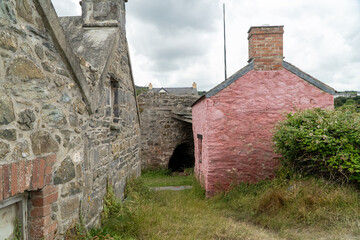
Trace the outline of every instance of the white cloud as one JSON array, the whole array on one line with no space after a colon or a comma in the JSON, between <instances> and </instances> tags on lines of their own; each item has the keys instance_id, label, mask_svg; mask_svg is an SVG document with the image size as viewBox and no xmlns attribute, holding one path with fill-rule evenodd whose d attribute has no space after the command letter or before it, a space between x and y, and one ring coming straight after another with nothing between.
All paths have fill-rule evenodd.
<instances>
[{"instance_id":1,"label":"white cloud","mask_svg":"<svg viewBox=\"0 0 360 240\"><path fill-rule=\"evenodd\" d=\"M81 15L81 10L80 3L79 5L80 0L51 0L55 8L58 15L59 16L76 16Z\"/></svg>"},{"instance_id":2,"label":"white cloud","mask_svg":"<svg viewBox=\"0 0 360 240\"><path fill-rule=\"evenodd\" d=\"M247 64L248 56L247 30L251 27L265 24L274 25L284 25L284 52L285 60L290 62L304 71L338 90L360 90L360 24L360 0L337 1L333 0L271 0L219 0L215 1L203 0L192 1L186 0L131 0L126 3L127 11L127 31L131 54L133 70L136 84L144 86L151 82L156 86L191 86L193 81L197 82L199 90L208 90L224 80L223 65L222 20L222 2L226 3L228 70L228 76L235 72ZM76 0L52 0L60 15L73 15L75 9L76 14L80 15L80 9Z\"/></svg>"}]
</instances>

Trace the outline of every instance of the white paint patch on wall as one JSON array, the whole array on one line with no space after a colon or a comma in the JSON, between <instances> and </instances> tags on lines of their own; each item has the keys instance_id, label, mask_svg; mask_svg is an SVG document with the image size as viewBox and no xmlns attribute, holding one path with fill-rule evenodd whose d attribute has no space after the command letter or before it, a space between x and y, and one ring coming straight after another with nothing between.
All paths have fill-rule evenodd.
<instances>
[{"instance_id":1,"label":"white paint patch on wall","mask_svg":"<svg viewBox=\"0 0 360 240\"><path fill-rule=\"evenodd\" d=\"M0 209L0 224L1 228L0 233L0 239L12 239L14 231L15 226L16 212L16 204L13 204L6 207Z\"/></svg>"},{"instance_id":2,"label":"white paint patch on wall","mask_svg":"<svg viewBox=\"0 0 360 240\"><path fill-rule=\"evenodd\" d=\"M76 164L81 163L83 160L83 156L81 152L78 152L74 154L73 158L73 162Z\"/></svg>"}]
</instances>

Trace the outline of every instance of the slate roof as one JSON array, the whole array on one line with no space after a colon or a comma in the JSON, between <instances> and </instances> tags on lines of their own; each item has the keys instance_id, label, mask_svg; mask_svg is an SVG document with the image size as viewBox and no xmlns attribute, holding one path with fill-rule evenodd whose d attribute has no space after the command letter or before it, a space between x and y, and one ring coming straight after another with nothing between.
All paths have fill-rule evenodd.
<instances>
[{"instance_id":1,"label":"slate roof","mask_svg":"<svg viewBox=\"0 0 360 240\"><path fill-rule=\"evenodd\" d=\"M189 87L169 88L165 88L161 87L163 88L153 88L148 92L153 92L157 93L161 91L162 90L170 94L179 95L184 95L189 94L198 95L196 88Z\"/></svg>"},{"instance_id":2,"label":"slate roof","mask_svg":"<svg viewBox=\"0 0 360 240\"><path fill-rule=\"evenodd\" d=\"M282 65L283 67L299 77L303 79L313 85L326 92L330 94L335 95L336 91L335 89L329 86L317 79L304 72L295 66L289 63L290 62L283 61Z\"/></svg>"},{"instance_id":3,"label":"slate roof","mask_svg":"<svg viewBox=\"0 0 360 240\"><path fill-rule=\"evenodd\" d=\"M193 106L198 102L204 98L208 98L213 96L246 74L250 71L254 69L254 64L252 60L250 63L243 68L238 71L230 77L216 86L210 90L205 94L195 101L192 105ZM283 60L282 65L286 70L287 70L311 84L326 92L335 96L336 90L315 78L308 74L291 64Z\"/></svg>"}]
</instances>

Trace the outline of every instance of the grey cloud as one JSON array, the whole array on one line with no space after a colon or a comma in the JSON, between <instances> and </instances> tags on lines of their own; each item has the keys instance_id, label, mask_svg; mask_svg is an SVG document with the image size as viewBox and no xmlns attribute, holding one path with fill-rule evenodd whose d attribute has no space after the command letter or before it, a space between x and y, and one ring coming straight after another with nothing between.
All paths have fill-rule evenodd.
<instances>
[{"instance_id":1,"label":"grey cloud","mask_svg":"<svg viewBox=\"0 0 360 240\"><path fill-rule=\"evenodd\" d=\"M171 33L179 33L178 31L185 28L192 28L198 30L210 31L214 29L214 20L219 16L220 12L217 11L217 1L201 0L192 1L188 0L154 0L150 1L138 0L133 0L128 2L127 9L130 12L138 19L148 24L152 24L160 29L162 33L166 34Z\"/></svg>"},{"instance_id":2,"label":"grey cloud","mask_svg":"<svg viewBox=\"0 0 360 240\"><path fill-rule=\"evenodd\" d=\"M185 42L176 43L172 43L171 38L168 42L161 42L157 45L153 45L153 47L147 52L149 57L154 60L152 62L153 70L158 71L169 71L177 69L181 67L186 67L190 65L193 60L206 53L206 48L203 48L205 44L201 44L200 40L197 42L192 42L192 39Z\"/></svg>"},{"instance_id":3,"label":"grey cloud","mask_svg":"<svg viewBox=\"0 0 360 240\"><path fill-rule=\"evenodd\" d=\"M163 49L165 50L161 50L164 52L161 57L157 57L156 61L151 62L151 69L154 71L164 72L177 70L185 68L192 64L192 61L198 57L193 54L194 53L188 54L180 50L169 51L168 49Z\"/></svg>"},{"instance_id":4,"label":"grey cloud","mask_svg":"<svg viewBox=\"0 0 360 240\"><path fill-rule=\"evenodd\" d=\"M135 54L140 54L151 60L148 66L150 71L157 71L163 74L180 69L186 68L193 62L205 55L209 48L209 42L206 37L212 33L212 26L215 19L209 16L215 11L212 8L217 5L213 3L207 4L202 0L192 3L187 0L178 1L168 0L157 0L140 4L138 0L129 1L129 7L131 3L137 5L127 8L128 20L128 28L134 28L128 31L130 43L136 50Z\"/></svg>"}]
</instances>

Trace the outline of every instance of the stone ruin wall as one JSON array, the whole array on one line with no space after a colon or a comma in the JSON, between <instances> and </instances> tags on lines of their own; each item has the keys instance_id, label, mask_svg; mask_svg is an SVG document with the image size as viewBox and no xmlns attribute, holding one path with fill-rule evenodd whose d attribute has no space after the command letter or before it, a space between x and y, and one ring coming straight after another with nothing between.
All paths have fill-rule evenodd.
<instances>
[{"instance_id":1,"label":"stone ruin wall","mask_svg":"<svg viewBox=\"0 0 360 240\"><path fill-rule=\"evenodd\" d=\"M95 112L90 114L81 89L70 72L53 41L53 36L44 22L44 17L39 13L38 0L9 0L0 2L0 175L0 202L23 193L29 193L27 221L30 239L51 239L62 234L78 220L81 213L87 227L99 224L107 182L113 185L116 195L122 198L127 176L140 174L140 129L136 101L129 62L125 32L121 36L119 46L110 68L110 75L105 78L103 86L104 91L91 93L100 95ZM111 85L114 77L120 82Z\"/></svg>"},{"instance_id":2,"label":"stone ruin wall","mask_svg":"<svg viewBox=\"0 0 360 240\"><path fill-rule=\"evenodd\" d=\"M177 146L182 143L186 143L193 146L192 124L176 119L172 117L173 112L183 112L189 111L191 114L191 104L197 100L200 96L190 95L177 95L162 93L145 92L138 96L138 100L141 123L141 150L142 168L167 168L171 157Z\"/></svg>"}]
</instances>

